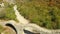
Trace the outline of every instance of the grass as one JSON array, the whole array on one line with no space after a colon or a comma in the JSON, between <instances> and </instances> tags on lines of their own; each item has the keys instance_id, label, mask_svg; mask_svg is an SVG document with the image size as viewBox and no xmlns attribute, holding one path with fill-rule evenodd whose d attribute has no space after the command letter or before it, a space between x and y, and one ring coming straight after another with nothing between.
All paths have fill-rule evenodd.
<instances>
[{"instance_id":1,"label":"grass","mask_svg":"<svg viewBox=\"0 0 60 34\"><path fill-rule=\"evenodd\" d=\"M4 27L0 25L0 32L1 34L4 30Z\"/></svg>"},{"instance_id":2,"label":"grass","mask_svg":"<svg viewBox=\"0 0 60 34\"><path fill-rule=\"evenodd\" d=\"M30 20L31 23L34 23L42 27L44 27L50 29L60 29L60 24L59 26L60 22L60 13L59 15L60 11L60 9L55 5L51 6L50 7L48 3L49 1L44 0L46 1L40 0L24 0L21 2L17 0L17 3L18 9L22 15L23 16L27 19Z\"/></svg>"},{"instance_id":3,"label":"grass","mask_svg":"<svg viewBox=\"0 0 60 34\"><path fill-rule=\"evenodd\" d=\"M13 20L18 21L16 18L15 11L13 9L13 5L9 5L11 4L5 2L5 6L3 10L1 11L0 12L0 19L9 20Z\"/></svg>"}]
</instances>

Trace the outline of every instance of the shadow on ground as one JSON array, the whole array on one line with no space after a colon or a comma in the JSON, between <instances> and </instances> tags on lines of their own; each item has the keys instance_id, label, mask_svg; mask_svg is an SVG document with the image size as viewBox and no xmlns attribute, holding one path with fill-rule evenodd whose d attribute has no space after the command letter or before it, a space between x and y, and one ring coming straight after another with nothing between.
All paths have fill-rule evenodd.
<instances>
[{"instance_id":1,"label":"shadow on ground","mask_svg":"<svg viewBox=\"0 0 60 34\"><path fill-rule=\"evenodd\" d=\"M39 33L34 33L24 29L24 33L29 34L41 34Z\"/></svg>"}]
</instances>

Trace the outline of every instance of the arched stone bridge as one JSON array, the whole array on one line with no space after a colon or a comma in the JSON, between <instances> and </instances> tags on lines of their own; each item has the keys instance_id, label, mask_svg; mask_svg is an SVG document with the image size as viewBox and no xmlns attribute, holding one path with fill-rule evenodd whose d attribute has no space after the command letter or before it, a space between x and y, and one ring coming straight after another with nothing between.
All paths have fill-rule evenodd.
<instances>
[{"instance_id":1,"label":"arched stone bridge","mask_svg":"<svg viewBox=\"0 0 60 34\"><path fill-rule=\"evenodd\" d=\"M40 34L60 34L60 30L50 30L40 27L37 25L36 24L26 24L26 25L20 24L15 22L15 21L11 20L10 21L3 21L3 22L0 22L0 25L2 25L2 26L8 26L15 30L16 34L25 34L25 32L29 32L30 31L30 34L34 34L34 33L40 33ZM32 31L33 33L31 33ZM27 31L26 31L27 30ZM34 31L33 31L34 30ZM24 31L25 31L25 32Z\"/></svg>"},{"instance_id":2,"label":"arched stone bridge","mask_svg":"<svg viewBox=\"0 0 60 34\"><path fill-rule=\"evenodd\" d=\"M4 26L8 26L12 28L14 31L15 29L16 34L24 34L23 28L22 24L17 24L15 21L11 20L12 21L8 21L0 22L0 25ZM21 26L20 27L20 25L21 25Z\"/></svg>"}]
</instances>

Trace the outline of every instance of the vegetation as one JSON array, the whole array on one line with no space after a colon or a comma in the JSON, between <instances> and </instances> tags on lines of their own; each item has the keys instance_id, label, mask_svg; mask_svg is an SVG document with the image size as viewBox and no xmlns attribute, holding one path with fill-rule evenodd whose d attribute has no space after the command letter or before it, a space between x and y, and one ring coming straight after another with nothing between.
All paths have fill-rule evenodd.
<instances>
[{"instance_id":1,"label":"vegetation","mask_svg":"<svg viewBox=\"0 0 60 34\"><path fill-rule=\"evenodd\" d=\"M17 1L16 4L18 5L18 9L22 15L23 16L27 19L28 19L32 22L30 23L34 23L42 27L44 27L50 29L60 29L60 8L59 7L60 3L59 5L60 1L58 0L23 0L22 2L17 0L15 1Z\"/></svg>"},{"instance_id":2,"label":"vegetation","mask_svg":"<svg viewBox=\"0 0 60 34\"><path fill-rule=\"evenodd\" d=\"M15 33L8 27L3 27L1 24L0 27L0 34L4 33L5 34L10 34Z\"/></svg>"},{"instance_id":3,"label":"vegetation","mask_svg":"<svg viewBox=\"0 0 60 34\"><path fill-rule=\"evenodd\" d=\"M23 16L27 19L30 20L31 23L34 23L42 27L44 27L50 29L60 29L60 0L16 0L16 4L18 7L18 9L22 15ZM4 10L2 11L0 11L0 20L2 17L2 19L15 20L16 20L16 17L14 11L12 7L14 6L12 5L8 5L10 4L5 2L5 6L6 5Z\"/></svg>"},{"instance_id":4,"label":"vegetation","mask_svg":"<svg viewBox=\"0 0 60 34\"><path fill-rule=\"evenodd\" d=\"M15 14L14 10L13 9L13 5L9 5L9 4L5 2L5 6L3 10L0 11L0 19L11 20L17 20Z\"/></svg>"},{"instance_id":5,"label":"vegetation","mask_svg":"<svg viewBox=\"0 0 60 34\"><path fill-rule=\"evenodd\" d=\"M3 0L0 0L0 2L1 4Z\"/></svg>"},{"instance_id":6,"label":"vegetation","mask_svg":"<svg viewBox=\"0 0 60 34\"><path fill-rule=\"evenodd\" d=\"M4 30L3 26L0 25L0 33L1 34L1 32L5 31Z\"/></svg>"}]
</instances>

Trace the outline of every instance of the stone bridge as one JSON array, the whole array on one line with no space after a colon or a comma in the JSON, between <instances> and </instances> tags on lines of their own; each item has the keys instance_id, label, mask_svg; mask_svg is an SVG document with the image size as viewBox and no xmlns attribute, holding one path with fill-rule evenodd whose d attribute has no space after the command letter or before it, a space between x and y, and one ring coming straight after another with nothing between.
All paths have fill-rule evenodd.
<instances>
[{"instance_id":1,"label":"stone bridge","mask_svg":"<svg viewBox=\"0 0 60 34\"><path fill-rule=\"evenodd\" d=\"M10 21L6 21L0 22L0 25L4 26L8 26L12 28L14 31L15 29L16 34L32 34L36 33L45 34L60 34L60 30L51 30L43 28L35 24L30 24L32 23L24 25L22 24L16 23L15 21L11 20Z\"/></svg>"},{"instance_id":2,"label":"stone bridge","mask_svg":"<svg viewBox=\"0 0 60 34\"><path fill-rule=\"evenodd\" d=\"M15 21L11 20L12 21L8 21L0 22L0 25L4 26L8 26L12 28L14 31L15 29L16 34L24 34L23 28L22 24L17 24ZM21 26L20 27L20 25L21 25Z\"/></svg>"}]
</instances>

